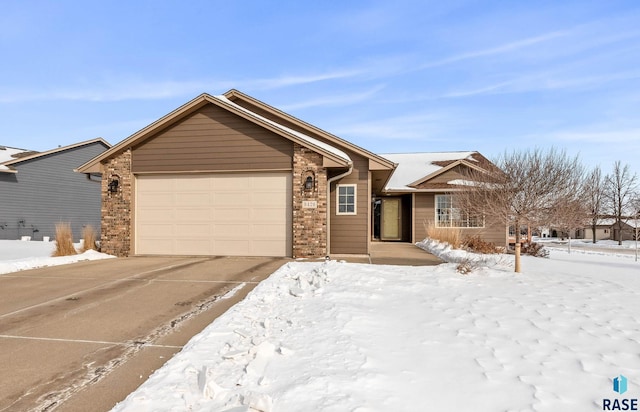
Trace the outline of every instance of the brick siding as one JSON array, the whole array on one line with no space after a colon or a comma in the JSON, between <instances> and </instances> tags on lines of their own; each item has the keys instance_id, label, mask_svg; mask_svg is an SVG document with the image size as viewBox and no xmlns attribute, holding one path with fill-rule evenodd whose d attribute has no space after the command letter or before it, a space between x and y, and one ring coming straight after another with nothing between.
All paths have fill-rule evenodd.
<instances>
[{"instance_id":1,"label":"brick siding","mask_svg":"<svg viewBox=\"0 0 640 412\"><path fill-rule=\"evenodd\" d=\"M131 150L127 150L122 153L105 161L102 165L102 199L101 252L121 257L127 257L131 252L132 216L132 198L133 194L131 166ZM108 187L109 182L115 178L119 180L117 192L113 193L109 192Z\"/></svg>"},{"instance_id":2,"label":"brick siding","mask_svg":"<svg viewBox=\"0 0 640 412\"><path fill-rule=\"evenodd\" d=\"M321 155L294 143L293 167L293 258L302 258L323 257L327 255L327 223L326 219L327 207L327 169L322 167L323 159ZM304 190L304 184L308 175L314 179L314 187L310 190ZM309 204L305 208L302 202L317 202Z\"/></svg>"}]
</instances>

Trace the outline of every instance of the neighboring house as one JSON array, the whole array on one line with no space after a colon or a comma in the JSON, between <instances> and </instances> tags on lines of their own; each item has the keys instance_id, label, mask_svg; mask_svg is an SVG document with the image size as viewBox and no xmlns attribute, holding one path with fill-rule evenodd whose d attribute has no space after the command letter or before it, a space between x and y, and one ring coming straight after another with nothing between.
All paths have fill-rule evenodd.
<instances>
[{"instance_id":1,"label":"neighboring house","mask_svg":"<svg viewBox=\"0 0 640 412\"><path fill-rule=\"evenodd\" d=\"M416 174L416 187L412 188L409 179L398 187L388 185L395 169L402 170L393 160L377 155L244 94L235 89L220 96L203 94L129 137L80 167L79 173L102 173L102 251L120 256L154 254L183 255L222 255L315 257L340 254L368 254L376 225L386 224L384 239L412 241L423 238L422 220L431 215L436 219L435 196L456 188L447 186L434 191L431 185L440 183L438 176L451 180L456 168L475 164L471 152L461 158L443 158L456 164L435 169L428 166ZM388 211L392 206L386 202L385 215L374 222L374 199L396 198L397 216ZM439 208L452 211L452 205L443 204ZM504 245L506 229L496 229L504 234L500 240ZM484 233L494 232L486 228L477 228ZM396 218L396 229L389 221Z\"/></svg>"},{"instance_id":2,"label":"neighboring house","mask_svg":"<svg viewBox=\"0 0 640 412\"><path fill-rule=\"evenodd\" d=\"M614 219L598 219L596 226L596 231L595 235L597 240L606 240L612 238L612 227L616 220ZM576 234L576 238L579 239L593 240L593 233L592 226L588 225L581 229L577 230ZM557 230L554 231L558 234Z\"/></svg>"},{"instance_id":3,"label":"neighboring house","mask_svg":"<svg viewBox=\"0 0 640 412\"><path fill-rule=\"evenodd\" d=\"M487 226L484 218L469 216L456 207L453 193L465 189L467 170L478 170L487 168L491 164L480 152L461 152L386 154L380 155L398 164L397 168L383 190L381 199L375 204L380 206L380 213L374 214L374 228L380 228L374 234L382 240L398 240L414 242L422 240L425 236L425 225L430 224L439 227L452 227L460 229L463 237L479 235L486 241L502 246L507 242L506 226L496 227Z\"/></svg>"},{"instance_id":4,"label":"neighboring house","mask_svg":"<svg viewBox=\"0 0 640 412\"><path fill-rule=\"evenodd\" d=\"M621 221L619 225L616 222L618 221L614 218L604 218L597 221L596 230L596 240L608 240L608 239L617 241L620 240L620 236L622 236L622 240L634 240L636 231L636 219L630 218L625 221ZM578 230L576 234L578 238L582 239L593 240L593 232L591 226L587 226L583 229Z\"/></svg>"},{"instance_id":5,"label":"neighboring house","mask_svg":"<svg viewBox=\"0 0 640 412\"><path fill-rule=\"evenodd\" d=\"M70 222L76 240L81 236L83 226L90 224L99 232L100 228L100 178L92 175L85 176L74 172L75 168L108 149L110 145L102 139L94 139L72 145L40 153L18 149L0 147L0 239L18 239L25 235L40 240L46 236L53 239L55 235L55 225L59 222Z\"/></svg>"}]
</instances>

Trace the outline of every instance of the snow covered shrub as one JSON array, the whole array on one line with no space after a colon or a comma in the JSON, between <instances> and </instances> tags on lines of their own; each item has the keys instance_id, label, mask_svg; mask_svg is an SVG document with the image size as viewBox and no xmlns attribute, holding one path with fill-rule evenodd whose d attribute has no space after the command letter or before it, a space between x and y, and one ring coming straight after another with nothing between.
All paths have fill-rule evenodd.
<instances>
[{"instance_id":1,"label":"snow covered shrub","mask_svg":"<svg viewBox=\"0 0 640 412\"><path fill-rule=\"evenodd\" d=\"M96 235L95 231L91 225L86 225L83 230L83 241L82 252L86 252L88 250L97 250L96 245Z\"/></svg>"},{"instance_id":2,"label":"snow covered shrub","mask_svg":"<svg viewBox=\"0 0 640 412\"><path fill-rule=\"evenodd\" d=\"M493 243L482 240L479 235L466 237L462 244L463 248L469 251L482 254L494 254L501 253L500 249Z\"/></svg>"},{"instance_id":3,"label":"snow covered shrub","mask_svg":"<svg viewBox=\"0 0 640 412\"><path fill-rule=\"evenodd\" d=\"M545 249L543 245L535 242L524 242L521 247L521 253L536 257L540 257L547 258L549 257L549 250Z\"/></svg>"},{"instance_id":4,"label":"snow covered shrub","mask_svg":"<svg viewBox=\"0 0 640 412\"><path fill-rule=\"evenodd\" d=\"M466 275L470 273L476 268L476 263L468 259L465 259L456 266L456 271L462 275Z\"/></svg>"},{"instance_id":5,"label":"snow covered shrub","mask_svg":"<svg viewBox=\"0 0 640 412\"><path fill-rule=\"evenodd\" d=\"M432 239L437 240L444 243L448 243L452 248L456 249L460 248L461 244L461 231L459 228L437 227L434 222L430 221L426 221L423 223L426 233L426 237Z\"/></svg>"},{"instance_id":6,"label":"snow covered shrub","mask_svg":"<svg viewBox=\"0 0 640 412\"><path fill-rule=\"evenodd\" d=\"M76 255L77 253L73 244L73 235L70 224L61 222L61 223L56 224L55 230L55 234L56 248L51 256L63 256Z\"/></svg>"}]
</instances>

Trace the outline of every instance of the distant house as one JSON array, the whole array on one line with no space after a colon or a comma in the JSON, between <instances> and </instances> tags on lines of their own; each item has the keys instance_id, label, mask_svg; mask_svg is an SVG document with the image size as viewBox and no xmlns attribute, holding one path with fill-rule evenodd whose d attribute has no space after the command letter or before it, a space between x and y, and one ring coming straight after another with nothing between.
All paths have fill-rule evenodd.
<instances>
[{"instance_id":1,"label":"distant house","mask_svg":"<svg viewBox=\"0 0 640 412\"><path fill-rule=\"evenodd\" d=\"M621 221L619 225L616 222L618 221L614 218L605 218L597 220L596 231L596 240L635 240L635 233L636 223L634 219L628 219L625 221ZM578 230L576 234L576 238L591 240L593 240L593 232L591 226L588 226L583 229Z\"/></svg>"},{"instance_id":2,"label":"distant house","mask_svg":"<svg viewBox=\"0 0 640 412\"><path fill-rule=\"evenodd\" d=\"M70 222L76 241L81 235L83 226L92 225L96 231L100 232L100 176L85 175L74 172L77 167L108 149L110 144L99 138L39 153L26 150L0 146L0 239L19 239L24 236L30 236L35 240L40 240L47 236L53 240L56 222Z\"/></svg>"},{"instance_id":3,"label":"distant house","mask_svg":"<svg viewBox=\"0 0 640 412\"><path fill-rule=\"evenodd\" d=\"M476 152L404 155L378 155L236 90L217 96L203 94L149 125L78 168L79 173L102 173L102 251L119 256L138 255L218 255L316 257L345 254L369 254L372 240L419 241L425 237L423 222L430 219L438 225L462 228L465 233L478 233L500 245L506 244L506 227L486 227L484 221L462 217L450 194L461 189L462 169L483 167L485 159Z\"/></svg>"}]
</instances>

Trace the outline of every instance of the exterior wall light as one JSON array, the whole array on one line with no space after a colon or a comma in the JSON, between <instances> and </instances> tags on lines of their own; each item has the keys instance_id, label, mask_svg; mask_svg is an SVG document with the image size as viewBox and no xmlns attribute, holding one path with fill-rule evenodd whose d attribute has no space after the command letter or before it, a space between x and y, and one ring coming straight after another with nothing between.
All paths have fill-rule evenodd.
<instances>
[{"instance_id":1,"label":"exterior wall light","mask_svg":"<svg viewBox=\"0 0 640 412\"><path fill-rule=\"evenodd\" d=\"M112 193L116 193L118 190L119 184L119 180L116 178L112 178L110 182L108 184L108 192Z\"/></svg>"},{"instance_id":2,"label":"exterior wall light","mask_svg":"<svg viewBox=\"0 0 640 412\"><path fill-rule=\"evenodd\" d=\"M304 183L304 190L306 191L310 191L314 189L314 180L312 176L307 176L307 177Z\"/></svg>"}]
</instances>

